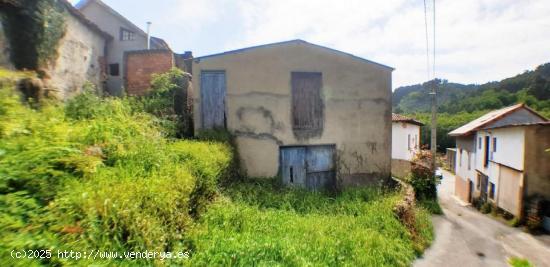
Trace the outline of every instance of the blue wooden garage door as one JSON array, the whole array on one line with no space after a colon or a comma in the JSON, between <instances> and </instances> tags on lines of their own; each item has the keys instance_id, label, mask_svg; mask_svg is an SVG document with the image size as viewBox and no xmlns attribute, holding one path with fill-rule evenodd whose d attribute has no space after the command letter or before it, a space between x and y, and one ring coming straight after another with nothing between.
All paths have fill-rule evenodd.
<instances>
[{"instance_id":1,"label":"blue wooden garage door","mask_svg":"<svg viewBox=\"0 0 550 267\"><path fill-rule=\"evenodd\" d=\"M292 186L304 187L313 190L319 190L335 186L335 145L324 145L322 146L280 147L281 163L281 173L283 183Z\"/></svg>"},{"instance_id":2,"label":"blue wooden garage door","mask_svg":"<svg viewBox=\"0 0 550 267\"><path fill-rule=\"evenodd\" d=\"M226 86L225 71L201 71L201 113L202 129L222 128L225 127L225 106Z\"/></svg>"}]
</instances>

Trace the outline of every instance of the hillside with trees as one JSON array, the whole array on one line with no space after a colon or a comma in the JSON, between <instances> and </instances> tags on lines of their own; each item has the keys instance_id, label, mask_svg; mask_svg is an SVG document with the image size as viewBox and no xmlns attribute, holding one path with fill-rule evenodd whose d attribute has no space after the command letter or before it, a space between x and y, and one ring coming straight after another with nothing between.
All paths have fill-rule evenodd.
<instances>
[{"instance_id":1,"label":"hillside with trees","mask_svg":"<svg viewBox=\"0 0 550 267\"><path fill-rule=\"evenodd\" d=\"M546 117L550 117L550 63L546 63L531 71L526 71L513 77L504 79L500 81L490 82L479 85L472 84L466 85L458 83L451 83L446 80L436 79L438 93L437 97L438 105L438 149L442 151L449 147L454 147L454 139L447 136L447 133L465 123L478 117L491 110L497 109L519 103L524 103L536 110ZM422 144L429 144L430 110L431 101L429 95L434 80L422 84L400 87L393 92L393 112L406 114L415 118L426 124L422 129Z\"/></svg>"}]
</instances>

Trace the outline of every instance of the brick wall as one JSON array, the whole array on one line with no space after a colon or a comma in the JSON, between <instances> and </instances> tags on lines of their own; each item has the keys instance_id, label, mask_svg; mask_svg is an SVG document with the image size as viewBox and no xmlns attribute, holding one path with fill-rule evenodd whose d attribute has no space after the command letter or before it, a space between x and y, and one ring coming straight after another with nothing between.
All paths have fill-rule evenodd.
<instances>
[{"instance_id":1,"label":"brick wall","mask_svg":"<svg viewBox=\"0 0 550 267\"><path fill-rule=\"evenodd\" d=\"M169 50L141 50L137 51L131 51L125 52L125 64L125 83L126 93L130 95L143 95L150 88L151 76L156 73L163 73L169 71L175 64L173 52Z\"/></svg>"}]
</instances>

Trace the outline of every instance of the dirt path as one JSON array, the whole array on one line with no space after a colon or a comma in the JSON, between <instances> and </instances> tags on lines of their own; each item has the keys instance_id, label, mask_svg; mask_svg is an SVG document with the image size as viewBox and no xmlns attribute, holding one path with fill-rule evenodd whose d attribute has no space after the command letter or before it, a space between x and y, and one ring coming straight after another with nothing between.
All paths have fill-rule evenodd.
<instances>
[{"instance_id":1,"label":"dirt path","mask_svg":"<svg viewBox=\"0 0 550 267\"><path fill-rule=\"evenodd\" d=\"M536 266L543 267L550 266L550 247L546 245L520 229L510 227L468 206L461 205L452 195L454 191L454 175L448 172L443 171L444 178L438 190L441 205L445 215L433 217L436 238L431 247L425 252L424 257L415 261L414 266L458 266L462 267L471 266L508 266L506 258L515 256L527 259Z\"/></svg>"}]
</instances>

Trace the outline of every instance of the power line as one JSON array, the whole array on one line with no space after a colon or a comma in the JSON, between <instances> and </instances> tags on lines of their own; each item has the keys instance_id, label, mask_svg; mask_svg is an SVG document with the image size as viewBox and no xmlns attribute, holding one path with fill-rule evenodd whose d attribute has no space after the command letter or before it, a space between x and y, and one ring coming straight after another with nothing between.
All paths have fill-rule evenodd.
<instances>
[{"instance_id":1,"label":"power line","mask_svg":"<svg viewBox=\"0 0 550 267\"><path fill-rule=\"evenodd\" d=\"M432 74L435 81L436 78L436 73L435 75L436 67L436 4L436 0L433 0L433 61L433 69Z\"/></svg>"},{"instance_id":2,"label":"power line","mask_svg":"<svg viewBox=\"0 0 550 267\"><path fill-rule=\"evenodd\" d=\"M430 74L430 67L429 48L429 39L428 26L427 9L426 0L424 0L424 16L425 28L426 48L426 56L427 76L427 80L429 81L431 77Z\"/></svg>"}]
</instances>

